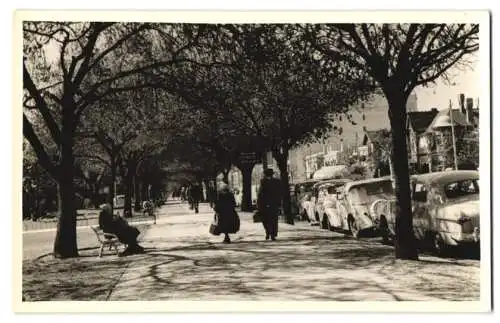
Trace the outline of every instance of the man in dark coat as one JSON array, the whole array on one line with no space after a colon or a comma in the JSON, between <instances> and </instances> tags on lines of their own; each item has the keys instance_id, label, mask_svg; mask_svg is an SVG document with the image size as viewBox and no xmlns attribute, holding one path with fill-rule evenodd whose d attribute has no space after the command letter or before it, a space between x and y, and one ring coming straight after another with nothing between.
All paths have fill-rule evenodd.
<instances>
[{"instance_id":1,"label":"man in dark coat","mask_svg":"<svg viewBox=\"0 0 500 323\"><path fill-rule=\"evenodd\" d=\"M193 207L195 211L195 213L199 213L199 203L202 198L202 194L203 194L201 186L197 183L196 183L191 187L190 192L191 198Z\"/></svg>"},{"instance_id":2,"label":"man in dark coat","mask_svg":"<svg viewBox=\"0 0 500 323\"><path fill-rule=\"evenodd\" d=\"M261 180L260 189L259 187L257 206L262 217L262 221L266 232L266 240L275 240L278 232L278 222L279 210L282 202L281 189L281 181L273 177L273 169L266 169L264 172L265 177Z\"/></svg>"}]
</instances>

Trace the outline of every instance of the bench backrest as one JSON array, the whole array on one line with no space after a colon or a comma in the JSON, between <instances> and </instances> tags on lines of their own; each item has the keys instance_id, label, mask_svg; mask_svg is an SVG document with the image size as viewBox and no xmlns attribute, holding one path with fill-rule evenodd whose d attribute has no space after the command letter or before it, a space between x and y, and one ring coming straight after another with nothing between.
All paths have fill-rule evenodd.
<instances>
[{"instance_id":1,"label":"bench backrest","mask_svg":"<svg viewBox=\"0 0 500 323\"><path fill-rule=\"evenodd\" d=\"M104 232L97 226L91 226L92 229L95 233L99 241L99 242L103 243L104 241Z\"/></svg>"}]
</instances>

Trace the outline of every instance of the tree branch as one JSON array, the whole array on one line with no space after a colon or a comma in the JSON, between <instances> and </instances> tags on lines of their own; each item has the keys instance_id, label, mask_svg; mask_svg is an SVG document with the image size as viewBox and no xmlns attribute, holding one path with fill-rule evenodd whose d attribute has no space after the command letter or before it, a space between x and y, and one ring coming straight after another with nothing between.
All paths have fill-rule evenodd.
<instances>
[{"instance_id":1,"label":"tree branch","mask_svg":"<svg viewBox=\"0 0 500 323\"><path fill-rule=\"evenodd\" d=\"M33 148L37 156L38 160L40 164L54 179L58 180L59 178L58 167L52 163L50 158L35 132L31 124L23 112L23 134L25 138L26 138Z\"/></svg>"},{"instance_id":2,"label":"tree branch","mask_svg":"<svg viewBox=\"0 0 500 323\"><path fill-rule=\"evenodd\" d=\"M32 98L35 100L36 105L42 116L47 126L52 138L58 146L61 142L61 133L59 127L52 116L46 102L41 95L40 91L38 91L26 67L25 62L23 62L23 78L24 88L27 89Z\"/></svg>"}]
</instances>

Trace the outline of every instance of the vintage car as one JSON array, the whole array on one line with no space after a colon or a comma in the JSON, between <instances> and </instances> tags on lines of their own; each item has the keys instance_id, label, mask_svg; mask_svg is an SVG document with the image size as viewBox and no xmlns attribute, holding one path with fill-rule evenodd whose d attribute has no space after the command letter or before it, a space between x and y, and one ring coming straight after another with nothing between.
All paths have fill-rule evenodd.
<instances>
[{"instance_id":1,"label":"vintage car","mask_svg":"<svg viewBox=\"0 0 500 323\"><path fill-rule=\"evenodd\" d=\"M310 205L314 203L313 194L313 186L319 181L315 180L306 180L308 181L299 182L294 184L292 195L295 197L292 200L296 203L296 207L298 215L300 220L309 221L308 212Z\"/></svg>"},{"instance_id":2,"label":"vintage car","mask_svg":"<svg viewBox=\"0 0 500 323\"><path fill-rule=\"evenodd\" d=\"M415 237L421 242L429 244L437 254L443 254L449 246L455 246L469 244L478 246L480 241L479 192L479 171L453 170L451 171L437 172L412 176L411 182L412 196L413 226ZM373 212L381 217L379 228L384 241L387 241L395 235L395 199L390 200L373 205Z\"/></svg>"},{"instance_id":3,"label":"vintage car","mask_svg":"<svg viewBox=\"0 0 500 323\"><path fill-rule=\"evenodd\" d=\"M353 237L357 238L360 233L376 230L376 224L370 213L370 207L374 201L382 199L388 199L395 194L390 176L384 177L348 182L337 190L336 199L325 205L324 215L322 219L322 226L333 231L340 231L349 232Z\"/></svg>"},{"instance_id":4,"label":"vintage car","mask_svg":"<svg viewBox=\"0 0 500 323\"><path fill-rule=\"evenodd\" d=\"M337 201L337 191L352 180L348 179L332 179L317 183L313 189L317 192L317 199L314 205L314 220L320 223L322 229L331 229L328 219L327 212L330 212Z\"/></svg>"}]
</instances>

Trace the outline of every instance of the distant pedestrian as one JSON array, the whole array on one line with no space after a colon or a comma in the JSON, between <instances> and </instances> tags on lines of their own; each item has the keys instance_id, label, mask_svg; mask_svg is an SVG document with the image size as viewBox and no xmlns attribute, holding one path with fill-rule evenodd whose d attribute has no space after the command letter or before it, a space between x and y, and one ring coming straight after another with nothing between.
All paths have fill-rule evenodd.
<instances>
[{"instance_id":1,"label":"distant pedestrian","mask_svg":"<svg viewBox=\"0 0 500 323\"><path fill-rule=\"evenodd\" d=\"M225 237L224 238L223 243L230 243L231 241L229 235L230 234L238 232L240 228L240 220L238 215L235 209L236 205L234 196L231 192L227 184L223 183L216 202L215 205L215 211L218 217L218 226L221 233L224 233Z\"/></svg>"},{"instance_id":2,"label":"distant pedestrian","mask_svg":"<svg viewBox=\"0 0 500 323\"><path fill-rule=\"evenodd\" d=\"M196 183L191 187L190 192L192 206L195 211L195 213L199 213L199 204L203 194L201 186L197 183Z\"/></svg>"},{"instance_id":3,"label":"distant pedestrian","mask_svg":"<svg viewBox=\"0 0 500 323\"><path fill-rule=\"evenodd\" d=\"M266 169L264 172L265 177L261 181L259 189L257 202L258 212L262 215L262 220L266 234L266 240L272 239L271 240L275 241L278 233L278 219L281 203L281 181L273 177L273 169Z\"/></svg>"}]
</instances>

